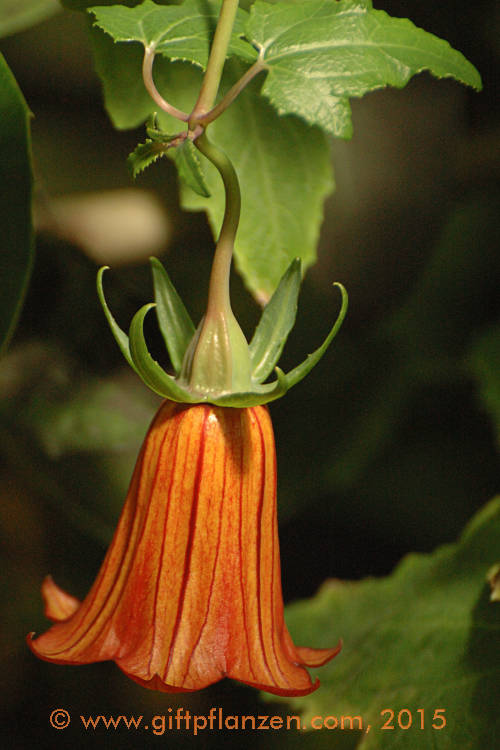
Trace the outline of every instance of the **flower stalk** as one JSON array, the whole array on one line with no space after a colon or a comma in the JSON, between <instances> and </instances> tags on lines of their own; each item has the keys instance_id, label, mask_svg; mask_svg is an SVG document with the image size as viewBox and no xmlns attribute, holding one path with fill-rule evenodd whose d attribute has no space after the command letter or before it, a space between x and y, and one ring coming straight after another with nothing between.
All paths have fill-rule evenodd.
<instances>
[{"instance_id":1,"label":"flower stalk","mask_svg":"<svg viewBox=\"0 0 500 750\"><path fill-rule=\"evenodd\" d=\"M225 153L210 142L205 133L194 141L197 148L218 170L223 182L225 193L225 210L220 233L217 243L210 277L207 314L230 310L229 286L230 270L235 240L240 218L241 206L241 194L237 174L231 162Z\"/></svg>"},{"instance_id":2,"label":"flower stalk","mask_svg":"<svg viewBox=\"0 0 500 750\"><path fill-rule=\"evenodd\" d=\"M238 178L230 159L208 139L204 132L195 142L198 149L219 171L225 190L225 210L221 229L215 250L210 279L206 313L185 357L182 375L193 392L204 393L228 393L239 390L244 392L251 388L251 363L247 341L231 309L230 296L230 272L235 238L239 223L241 200Z\"/></svg>"}]
</instances>

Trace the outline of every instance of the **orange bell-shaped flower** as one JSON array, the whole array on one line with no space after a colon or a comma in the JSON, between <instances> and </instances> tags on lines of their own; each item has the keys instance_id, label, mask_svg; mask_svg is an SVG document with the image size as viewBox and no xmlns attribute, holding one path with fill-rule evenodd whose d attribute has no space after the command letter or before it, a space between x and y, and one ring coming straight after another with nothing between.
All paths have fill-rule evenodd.
<instances>
[{"instance_id":1,"label":"orange bell-shaped flower","mask_svg":"<svg viewBox=\"0 0 500 750\"><path fill-rule=\"evenodd\" d=\"M113 659L128 676L146 687L167 692L196 691L226 676L278 695L302 695L314 691L320 682L313 683L304 666L320 666L337 654L340 647L318 650L294 646L284 622L276 507L276 467L273 430L266 406L233 409L204 404L189 406L165 401L151 425L138 460L118 527L93 587L81 605L47 578L43 587L47 616L59 622L29 644L36 655L54 663L80 664Z\"/></svg>"}]
</instances>

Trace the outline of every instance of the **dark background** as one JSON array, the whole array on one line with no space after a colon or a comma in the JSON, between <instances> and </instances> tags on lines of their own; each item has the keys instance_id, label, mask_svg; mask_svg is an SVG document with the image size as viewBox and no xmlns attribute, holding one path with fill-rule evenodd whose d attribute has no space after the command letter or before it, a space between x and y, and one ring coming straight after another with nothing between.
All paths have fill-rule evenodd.
<instances>
[{"instance_id":1,"label":"dark background","mask_svg":"<svg viewBox=\"0 0 500 750\"><path fill-rule=\"evenodd\" d=\"M300 299L298 321L283 357L285 371L325 336L338 304L331 282L341 280L350 292L349 316L329 352L308 379L271 407L277 442L283 587L286 601L312 596L326 577L351 578L387 574L408 551L428 551L457 537L469 517L498 490L498 440L488 388L492 357L498 350L498 299L499 124L497 79L500 15L497 2L375 2L394 16L408 16L418 25L445 38L475 64L483 77L484 91L478 95L453 82L419 75L403 91L383 90L353 103L354 138L333 145L337 190L327 202L317 265L307 273ZM5 748L106 745L121 748L167 744L209 747L230 743L299 746L299 739L283 732L247 735L235 732L154 736L117 730L86 732L74 722L60 733L48 726L49 711L62 706L74 714L163 714L180 704L198 714L220 705L226 713L283 713L283 706L260 705L254 690L228 682L183 698L147 692L124 677L112 663L64 668L39 661L25 647L25 633L46 628L38 586L48 572L69 591L83 597L93 580L118 515L139 445L159 401L128 373L106 325L95 294L96 259L80 231L68 221L61 198L132 187L125 160L143 132L115 132L103 111L99 82L93 72L83 15L66 11L28 31L3 40L1 46L33 113L33 145L37 186L37 253L33 279L18 330L0 373L0 478L3 616L1 645ZM204 215L181 212L173 166L165 160L144 174L134 186L150 195L157 222L167 222L163 244L156 248L195 320L201 315L213 243ZM110 287L110 305L123 325L152 296L146 249L118 253ZM233 283L234 308L249 336L260 312L237 277ZM100 435L109 407L122 415L112 444ZM301 749L333 739L300 734ZM88 426L89 400L97 393L94 436ZM68 404L78 417L67 423Z\"/></svg>"}]
</instances>

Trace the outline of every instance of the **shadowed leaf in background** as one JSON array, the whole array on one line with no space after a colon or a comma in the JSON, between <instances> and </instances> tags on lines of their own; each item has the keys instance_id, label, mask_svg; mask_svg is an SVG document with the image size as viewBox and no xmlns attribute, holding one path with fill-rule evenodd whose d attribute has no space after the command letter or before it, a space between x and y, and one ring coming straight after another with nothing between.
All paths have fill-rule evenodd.
<instances>
[{"instance_id":1,"label":"shadowed leaf in background","mask_svg":"<svg viewBox=\"0 0 500 750\"><path fill-rule=\"evenodd\" d=\"M2 229L2 245L0 253L0 277L3 281L0 305L0 352L6 346L15 326L22 304L31 271L33 254L33 240L31 214L32 181L31 162L31 149L29 123L30 114L22 94L4 58L0 54L0 225Z\"/></svg>"}]
</instances>

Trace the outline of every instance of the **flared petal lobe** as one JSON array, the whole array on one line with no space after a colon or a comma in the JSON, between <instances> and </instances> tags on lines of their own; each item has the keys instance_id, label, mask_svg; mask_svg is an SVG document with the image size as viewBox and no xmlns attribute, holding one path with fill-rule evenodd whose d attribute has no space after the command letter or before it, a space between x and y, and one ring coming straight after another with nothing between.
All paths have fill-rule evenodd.
<instances>
[{"instance_id":1,"label":"flared petal lobe","mask_svg":"<svg viewBox=\"0 0 500 750\"><path fill-rule=\"evenodd\" d=\"M272 426L266 407L236 409L204 405L187 406L167 401L161 407L147 435L138 460L117 530L93 587L80 606L51 582L45 584L46 611L60 621L29 644L37 655L52 662L78 664L113 659L129 677L147 687L168 692L198 690L226 676L279 695L299 695L311 692L319 683L313 683L304 665L319 666L333 657L339 649L295 648L284 621L276 508L276 466Z\"/></svg>"}]
</instances>

